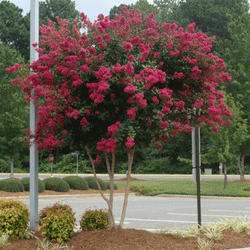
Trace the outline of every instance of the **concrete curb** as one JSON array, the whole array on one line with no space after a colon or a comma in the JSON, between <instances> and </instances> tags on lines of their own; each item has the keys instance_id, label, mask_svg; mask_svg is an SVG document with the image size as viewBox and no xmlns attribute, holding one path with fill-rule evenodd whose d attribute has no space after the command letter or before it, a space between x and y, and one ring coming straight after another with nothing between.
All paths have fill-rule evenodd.
<instances>
[{"instance_id":1,"label":"concrete curb","mask_svg":"<svg viewBox=\"0 0 250 250\"><path fill-rule=\"evenodd\" d=\"M94 197L92 198L97 198L101 197L101 194L76 194L72 195L66 194L64 195L39 195L38 199L49 199L70 198L74 199L75 198L89 198ZM1 198L8 199L16 199L21 200L30 199L30 196L10 196L8 197L0 197L1 200ZM114 197L123 197L124 195L124 193L114 193ZM135 193L131 193L130 192L129 197L133 196L137 196L139 195ZM109 197L109 194L106 194L106 197Z\"/></svg>"},{"instance_id":2,"label":"concrete curb","mask_svg":"<svg viewBox=\"0 0 250 250\"><path fill-rule=\"evenodd\" d=\"M229 196L231 197L223 196L201 196L202 199L218 199L235 200L250 200L250 197L233 197ZM159 194L161 195L156 195L156 197L161 197L178 198L195 198L198 196L194 195L182 195L166 194Z\"/></svg>"}]
</instances>

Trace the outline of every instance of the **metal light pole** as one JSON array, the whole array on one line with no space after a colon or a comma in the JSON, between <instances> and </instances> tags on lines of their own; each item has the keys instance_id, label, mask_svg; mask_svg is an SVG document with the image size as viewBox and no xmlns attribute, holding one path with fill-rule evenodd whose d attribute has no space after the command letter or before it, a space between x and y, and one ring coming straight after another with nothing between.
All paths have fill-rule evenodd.
<instances>
[{"instance_id":1,"label":"metal light pole","mask_svg":"<svg viewBox=\"0 0 250 250\"><path fill-rule=\"evenodd\" d=\"M38 216L38 152L36 149L37 146L34 142L33 138L31 142L30 153L30 229L35 231L38 226L39 217ZM38 0L31 0L30 23L30 64L34 61L38 60L39 56L32 44L39 41L39 4ZM35 134L36 126L37 120L38 122L37 109L38 109L33 99L30 103L30 124L31 134Z\"/></svg>"},{"instance_id":2,"label":"metal light pole","mask_svg":"<svg viewBox=\"0 0 250 250\"><path fill-rule=\"evenodd\" d=\"M192 132L192 148L193 158L192 156L193 164L193 180L196 181L197 187L197 206L198 224L198 228L202 227L201 226L201 206L200 187L200 168L201 164L200 155L200 130L199 126L195 126L194 130Z\"/></svg>"}]
</instances>

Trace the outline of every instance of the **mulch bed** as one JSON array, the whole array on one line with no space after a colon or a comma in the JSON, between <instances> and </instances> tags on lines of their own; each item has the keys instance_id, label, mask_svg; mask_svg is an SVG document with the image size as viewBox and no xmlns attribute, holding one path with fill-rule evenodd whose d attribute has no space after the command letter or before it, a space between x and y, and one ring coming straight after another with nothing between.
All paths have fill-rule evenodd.
<instances>
[{"instance_id":1,"label":"mulch bed","mask_svg":"<svg viewBox=\"0 0 250 250\"><path fill-rule=\"evenodd\" d=\"M130 229L120 229L116 231L102 230L83 232L78 232L73 235L70 241L67 242L67 245L75 250L100 250L98 249L107 250L167 250L165 249L174 250L198 250L197 238L193 237L180 239L170 234L158 234L142 230ZM212 243L212 247L211 250L222 250L234 248L250 247L250 235L245 233L237 234L230 230L224 230L222 239L220 241ZM1 248L1 250L14 250L18 249L27 250L34 250L37 246L37 241L34 237L33 239L10 239L9 241L10 245ZM36 232L36 237L42 238L40 234ZM200 237L205 238L205 236L200 235Z\"/></svg>"}]
</instances>

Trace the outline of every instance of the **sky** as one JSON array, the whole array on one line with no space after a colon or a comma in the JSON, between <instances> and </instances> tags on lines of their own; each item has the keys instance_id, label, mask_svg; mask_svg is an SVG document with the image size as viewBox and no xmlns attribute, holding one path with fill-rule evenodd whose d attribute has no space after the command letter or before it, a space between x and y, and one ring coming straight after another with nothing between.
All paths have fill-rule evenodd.
<instances>
[{"instance_id":1,"label":"sky","mask_svg":"<svg viewBox=\"0 0 250 250\"><path fill-rule=\"evenodd\" d=\"M102 14L105 16L109 15L109 13L110 9L121 4L128 4L135 3L138 1L136 0L74 0L76 9L81 12L84 12L92 22L97 19L98 14ZM30 1L32 0L9 0L9 2L13 3L20 8L23 9L23 15L27 15L25 14L30 11ZM153 0L148 0L149 3L153 4Z\"/></svg>"}]
</instances>

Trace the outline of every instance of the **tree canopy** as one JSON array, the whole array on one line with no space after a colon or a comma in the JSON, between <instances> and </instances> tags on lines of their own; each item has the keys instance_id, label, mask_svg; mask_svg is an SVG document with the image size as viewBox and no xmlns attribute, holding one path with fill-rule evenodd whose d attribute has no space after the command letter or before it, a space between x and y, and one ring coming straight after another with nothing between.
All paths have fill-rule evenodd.
<instances>
[{"instance_id":1,"label":"tree canopy","mask_svg":"<svg viewBox=\"0 0 250 250\"><path fill-rule=\"evenodd\" d=\"M12 84L10 75L6 72L5 68L9 67L15 63L24 64L24 60L17 51L16 51L9 46L0 43L0 55L1 59L0 68L0 72L1 76L0 81L0 140L1 147L0 148L1 155L5 155L10 159L14 158L18 152L28 145L23 143L23 141L26 137L24 130L28 128L29 122L29 106L27 102L25 102L25 96L20 87ZM27 70L22 73L27 76Z\"/></svg>"}]
</instances>

